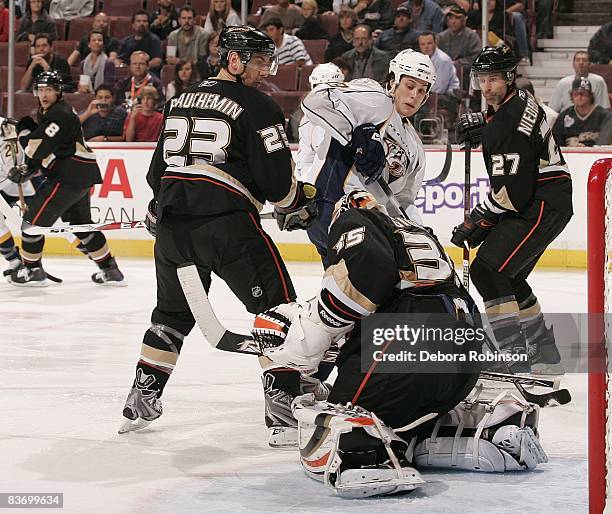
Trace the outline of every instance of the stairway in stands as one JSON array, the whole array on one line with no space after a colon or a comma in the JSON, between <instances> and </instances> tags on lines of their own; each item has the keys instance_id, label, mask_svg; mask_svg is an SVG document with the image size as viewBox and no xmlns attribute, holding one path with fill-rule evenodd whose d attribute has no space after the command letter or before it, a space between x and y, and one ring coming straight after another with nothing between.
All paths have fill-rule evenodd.
<instances>
[{"instance_id":1,"label":"stairway in stands","mask_svg":"<svg viewBox=\"0 0 612 514\"><path fill-rule=\"evenodd\" d=\"M533 82L536 93L547 103L559 79L573 73L572 62L574 53L579 50L586 50L590 39L600 26L611 20L612 0L574 0L571 13L560 12L558 22L554 29L554 39L538 39L537 45L539 51L533 53L533 66L519 66L519 73L529 78Z\"/></svg>"}]
</instances>

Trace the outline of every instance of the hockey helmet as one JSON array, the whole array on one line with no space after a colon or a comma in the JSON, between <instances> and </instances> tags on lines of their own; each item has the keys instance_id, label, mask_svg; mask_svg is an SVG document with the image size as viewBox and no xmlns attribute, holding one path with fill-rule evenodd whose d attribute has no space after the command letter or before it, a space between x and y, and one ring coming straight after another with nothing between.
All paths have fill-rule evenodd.
<instances>
[{"instance_id":1,"label":"hockey helmet","mask_svg":"<svg viewBox=\"0 0 612 514\"><path fill-rule=\"evenodd\" d=\"M386 214L387 214L386 208L380 204L373 194L365 190L361 190L357 189L349 192L343 196L336 202L332 216L332 223L343 213L351 209L359 208L364 209L374 209Z\"/></svg>"},{"instance_id":2,"label":"hockey helmet","mask_svg":"<svg viewBox=\"0 0 612 514\"><path fill-rule=\"evenodd\" d=\"M338 66L332 63L324 63L316 66L312 71L309 77L309 81L311 88L319 84L344 82L345 78L344 75Z\"/></svg>"},{"instance_id":3,"label":"hockey helmet","mask_svg":"<svg viewBox=\"0 0 612 514\"><path fill-rule=\"evenodd\" d=\"M514 83L516 73L515 72L518 62L510 47L503 43L495 47L485 47L475 60L471 69L471 84L473 89L480 90L478 79L479 74L501 73L504 78L509 85Z\"/></svg>"},{"instance_id":4,"label":"hockey helmet","mask_svg":"<svg viewBox=\"0 0 612 514\"><path fill-rule=\"evenodd\" d=\"M230 51L235 51L240 54L242 63L246 66L251 59L253 54L263 54L269 56L271 60L269 75L275 75L278 67L278 62L274 55L276 47L274 41L266 34L262 31L249 26L228 26L223 29L219 37L219 53L222 66L226 67L228 64L228 55Z\"/></svg>"},{"instance_id":5,"label":"hockey helmet","mask_svg":"<svg viewBox=\"0 0 612 514\"><path fill-rule=\"evenodd\" d=\"M63 91L64 87L64 82L61 76L58 72L54 70L46 71L39 74L34 81L33 94L38 97L38 87L51 87L58 92L60 97Z\"/></svg>"},{"instance_id":6,"label":"hockey helmet","mask_svg":"<svg viewBox=\"0 0 612 514\"><path fill-rule=\"evenodd\" d=\"M389 73L392 73L395 81L399 82L404 75L422 80L428 84L427 93L429 93L437 78L435 67L429 57L421 53L411 49L407 49L398 53L390 62L389 69Z\"/></svg>"}]
</instances>

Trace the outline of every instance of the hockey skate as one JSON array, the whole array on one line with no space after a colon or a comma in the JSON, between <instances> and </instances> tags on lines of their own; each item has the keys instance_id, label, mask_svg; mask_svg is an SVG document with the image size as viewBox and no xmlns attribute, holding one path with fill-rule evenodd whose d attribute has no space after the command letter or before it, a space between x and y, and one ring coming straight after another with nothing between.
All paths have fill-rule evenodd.
<instances>
[{"instance_id":1,"label":"hockey skate","mask_svg":"<svg viewBox=\"0 0 612 514\"><path fill-rule=\"evenodd\" d=\"M155 420L161 416L163 411L161 401L157 396L158 391L146 389L156 381L152 375L148 375L139 369L137 372L135 384L128 395L123 411L123 415L126 419L117 432L121 434L132 431L140 430L149 426Z\"/></svg>"},{"instance_id":2,"label":"hockey skate","mask_svg":"<svg viewBox=\"0 0 612 514\"><path fill-rule=\"evenodd\" d=\"M22 263L19 263L18 266L11 270L7 277L8 282L16 286L25 287L44 287L48 286L46 274L42 266L33 267L31 268L26 266Z\"/></svg>"},{"instance_id":3,"label":"hockey skate","mask_svg":"<svg viewBox=\"0 0 612 514\"><path fill-rule=\"evenodd\" d=\"M552 327L546 329L546 332L536 341L529 345L528 352L532 373L544 375L561 375L565 374L565 370L561 362L561 358L556 344Z\"/></svg>"},{"instance_id":4,"label":"hockey skate","mask_svg":"<svg viewBox=\"0 0 612 514\"><path fill-rule=\"evenodd\" d=\"M5 270L3 272L3 276L8 278L6 279L9 280L8 276L9 277L13 271L14 270L18 268L22 263L21 259L18 257L8 261L8 265L9 267Z\"/></svg>"},{"instance_id":5,"label":"hockey skate","mask_svg":"<svg viewBox=\"0 0 612 514\"><path fill-rule=\"evenodd\" d=\"M106 265L97 272L92 274L91 278L93 282L99 285L121 286L126 286L127 284L121 271L120 271L114 258L111 257Z\"/></svg>"}]
</instances>

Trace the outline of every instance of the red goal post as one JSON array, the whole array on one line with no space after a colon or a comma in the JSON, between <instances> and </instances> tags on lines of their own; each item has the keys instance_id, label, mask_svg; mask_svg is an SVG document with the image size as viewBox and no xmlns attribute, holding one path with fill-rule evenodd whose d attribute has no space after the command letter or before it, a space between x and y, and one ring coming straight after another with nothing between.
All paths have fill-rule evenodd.
<instances>
[{"instance_id":1,"label":"red goal post","mask_svg":"<svg viewBox=\"0 0 612 514\"><path fill-rule=\"evenodd\" d=\"M587 227L589 336L588 416L589 447L588 454L589 476L589 513L594 514L603 514L606 504L607 494L612 494L610 487L612 457L609 438L608 415L610 397L607 368L607 346L612 343L612 327L608 326L605 314L609 317L612 307L612 158L604 158L596 161L592 166L589 174L587 192Z\"/></svg>"}]
</instances>

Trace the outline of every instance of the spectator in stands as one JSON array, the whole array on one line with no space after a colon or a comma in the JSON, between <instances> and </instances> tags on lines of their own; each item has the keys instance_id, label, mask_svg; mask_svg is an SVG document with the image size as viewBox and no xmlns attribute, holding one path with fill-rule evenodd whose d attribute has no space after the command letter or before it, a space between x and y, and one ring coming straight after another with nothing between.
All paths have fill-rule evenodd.
<instances>
[{"instance_id":1,"label":"spectator in stands","mask_svg":"<svg viewBox=\"0 0 612 514\"><path fill-rule=\"evenodd\" d=\"M575 74L564 77L558 82L552 95L549 105L555 111L560 112L572 106L571 88L574 80L580 77L586 77L590 82L596 104L606 109L610 107L608 93L608 89L604 78L599 75L590 72L590 61L589 54L585 51L579 51L574 54L573 63Z\"/></svg>"},{"instance_id":2,"label":"spectator in stands","mask_svg":"<svg viewBox=\"0 0 612 514\"><path fill-rule=\"evenodd\" d=\"M392 27L394 19L394 9L389 0L360 0L354 8L358 18L358 23L370 26L372 31L379 30L385 30Z\"/></svg>"},{"instance_id":3,"label":"spectator in stands","mask_svg":"<svg viewBox=\"0 0 612 514\"><path fill-rule=\"evenodd\" d=\"M214 32L221 32L224 27L229 26L235 26L242 25L240 17L237 13L231 6L230 0L212 0L210 4L209 11L204 26L205 31L209 33Z\"/></svg>"},{"instance_id":4,"label":"spectator in stands","mask_svg":"<svg viewBox=\"0 0 612 514\"><path fill-rule=\"evenodd\" d=\"M552 18L553 4L553 0L536 0L537 39L551 39L554 37L553 32L553 23Z\"/></svg>"},{"instance_id":5,"label":"spectator in stands","mask_svg":"<svg viewBox=\"0 0 612 514\"><path fill-rule=\"evenodd\" d=\"M553 135L557 143L561 146L570 146L575 147L594 146L600 138L600 132L603 126L608 124L611 113L607 110L595 104L595 100L591 83L586 77L577 77L572 81L571 92L572 106L560 112L553 128Z\"/></svg>"},{"instance_id":6,"label":"spectator in stands","mask_svg":"<svg viewBox=\"0 0 612 514\"><path fill-rule=\"evenodd\" d=\"M7 6L6 8L5 0L0 0L0 42L8 42L9 34L9 10Z\"/></svg>"},{"instance_id":7,"label":"spectator in stands","mask_svg":"<svg viewBox=\"0 0 612 514\"><path fill-rule=\"evenodd\" d=\"M51 42L58 38L57 29L53 21L49 16L46 10L43 9L43 0L29 0L26 9L26 14L22 17L18 28L16 37L17 41L29 41L33 43L35 35L41 33L48 34Z\"/></svg>"},{"instance_id":8,"label":"spectator in stands","mask_svg":"<svg viewBox=\"0 0 612 514\"><path fill-rule=\"evenodd\" d=\"M333 7L332 7L334 12L339 15L341 11L345 9L349 9L353 10L359 1L360 0L333 0Z\"/></svg>"},{"instance_id":9,"label":"spectator in stands","mask_svg":"<svg viewBox=\"0 0 612 514\"><path fill-rule=\"evenodd\" d=\"M158 8L149 18L150 31L154 34L161 40L166 40L169 34L179 27L178 12L172 0L158 0L157 3Z\"/></svg>"},{"instance_id":10,"label":"spectator in stands","mask_svg":"<svg viewBox=\"0 0 612 514\"><path fill-rule=\"evenodd\" d=\"M444 13L439 5L434 0L409 0L401 4L401 6L410 9L412 16L412 26L415 30L422 31L429 30L436 34L443 30L444 18Z\"/></svg>"},{"instance_id":11,"label":"spectator in stands","mask_svg":"<svg viewBox=\"0 0 612 514\"><path fill-rule=\"evenodd\" d=\"M388 53L373 47L372 30L368 25L359 24L355 27L353 35L353 41L354 49L343 54L342 57L348 61L352 68L352 72L349 76L345 76L346 80L350 80L358 78L371 78L381 83L386 77L391 57Z\"/></svg>"},{"instance_id":12,"label":"spectator in stands","mask_svg":"<svg viewBox=\"0 0 612 514\"><path fill-rule=\"evenodd\" d=\"M95 89L95 97L90 103L87 109L78 116L82 125L85 140L94 142L103 141L108 141L117 142L124 141L123 129L127 113L124 107L119 105L115 105L115 99L112 87L107 84L102 84Z\"/></svg>"},{"instance_id":13,"label":"spectator in stands","mask_svg":"<svg viewBox=\"0 0 612 514\"><path fill-rule=\"evenodd\" d=\"M207 53L206 58L200 60L197 64L197 74L200 78L204 79L215 76L217 75L221 68L220 62L220 58L218 50L219 32L214 32L209 34L207 44Z\"/></svg>"},{"instance_id":14,"label":"spectator in stands","mask_svg":"<svg viewBox=\"0 0 612 514\"><path fill-rule=\"evenodd\" d=\"M162 51L160 39L149 31L148 13L142 9L135 12L132 16L132 26L134 34L123 39L120 46L119 53L119 59L124 62L130 62L130 57L133 52L140 51L145 52L149 57L150 62L147 64L151 70L160 70L162 63Z\"/></svg>"},{"instance_id":15,"label":"spectator in stands","mask_svg":"<svg viewBox=\"0 0 612 514\"><path fill-rule=\"evenodd\" d=\"M589 42L588 51L591 62L598 64L612 64L612 21L610 21L600 27L597 32L593 35Z\"/></svg>"},{"instance_id":16,"label":"spectator in stands","mask_svg":"<svg viewBox=\"0 0 612 514\"><path fill-rule=\"evenodd\" d=\"M553 127L557 118L559 113L555 111L543 102L540 98L535 95L535 91L532 82L528 78L524 77L518 77L515 82L516 87L527 91L531 93L534 97L536 101L544 110L549 127Z\"/></svg>"},{"instance_id":17,"label":"spectator in stands","mask_svg":"<svg viewBox=\"0 0 612 514\"><path fill-rule=\"evenodd\" d=\"M467 17L466 11L460 7L455 5L450 7L446 17L447 26L448 28L437 35L437 47L450 56L452 60L461 65L469 74L469 69L481 51L482 47L478 34L470 28L466 27Z\"/></svg>"},{"instance_id":18,"label":"spectator in stands","mask_svg":"<svg viewBox=\"0 0 612 514\"><path fill-rule=\"evenodd\" d=\"M302 13L304 17L304 22L300 28L296 31L295 35L303 40L327 39L327 34L320 21L317 15L318 13L318 5L316 0L302 0L301 7Z\"/></svg>"},{"instance_id":19,"label":"spectator in stands","mask_svg":"<svg viewBox=\"0 0 612 514\"><path fill-rule=\"evenodd\" d=\"M89 45L90 53L81 62L80 66L82 75L86 75L90 77L90 84L86 85L79 81L78 92L83 93L90 93L103 84L113 84L115 81L115 66L104 51L104 43L102 31L92 31L89 35Z\"/></svg>"},{"instance_id":20,"label":"spectator in stands","mask_svg":"<svg viewBox=\"0 0 612 514\"><path fill-rule=\"evenodd\" d=\"M435 36L432 31L425 31L418 36L419 50L422 53L429 56L435 68L437 77L435 82L430 91L438 94L452 94L460 88L460 83L456 73L456 69L450 56L437 47Z\"/></svg>"},{"instance_id":21,"label":"spectator in stands","mask_svg":"<svg viewBox=\"0 0 612 514\"><path fill-rule=\"evenodd\" d=\"M207 46L208 34L204 28L195 24L195 11L192 6L187 5L180 8L179 13L179 20L180 28L172 32L168 37L168 41L167 54L169 47L175 47L175 56L167 55L166 62L171 65L175 65L179 59L186 60L196 63L206 56Z\"/></svg>"},{"instance_id":22,"label":"spectator in stands","mask_svg":"<svg viewBox=\"0 0 612 514\"><path fill-rule=\"evenodd\" d=\"M48 34L42 33L35 36L33 48L34 52L27 63L25 72L21 79L20 88L24 91L31 91L33 82L39 74L45 71L57 71L61 76L64 82L64 91L71 92L74 88L71 77L70 68L66 60L62 57L54 53L52 49L51 39Z\"/></svg>"},{"instance_id":23,"label":"spectator in stands","mask_svg":"<svg viewBox=\"0 0 612 514\"><path fill-rule=\"evenodd\" d=\"M495 46L504 41L504 35L513 36L514 32L510 23L506 24L506 16L501 3L498 9L496 0L487 0L488 25L489 25L488 41L487 42L489 46ZM467 26L481 34L482 16L482 10L479 8L468 11ZM478 7L477 3L474 7Z\"/></svg>"},{"instance_id":24,"label":"spectator in stands","mask_svg":"<svg viewBox=\"0 0 612 514\"><path fill-rule=\"evenodd\" d=\"M163 98L163 90L161 80L155 75L149 72L149 55L142 51L135 51L130 57L130 70L131 76L127 77L116 84L115 91L115 102L118 104L127 103L128 109L145 86L154 86L158 93L158 98Z\"/></svg>"},{"instance_id":25,"label":"spectator in stands","mask_svg":"<svg viewBox=\"0 0 612 514\"><path fill-rule=\"evenodd\" d=\"M500 2L500 8L504 8L506 14L510 16L511 21L516 41L514 52L520 59L521 64L530 64L529 55L530 54L527 33L527 27L525 15L525 7L524 0L505 0L504 2Z\"/></svg>"},{"instance_id":26,"label":"spectator in stands","mask_svg":"<svg viewBox=\"0 0 612 514\"><path fill-rule=\"evenodd\" d=\"M182 93L184 89L185 89L196 82L197 75L193 65L190 61L180 60L175 64L174 80L169 83L166 88L166 101Z\"/></svg>"},{"instance_id":27,"label":"spectator in stands","mask_svg":"<svg viewBox=\"0 0 612 514\"><path fill-rule=\"evenodd\" d=\"M353 49L353 32L354 28L357 23L357 16L353 9L349 8L342 8L338 14L339 28L338 34L329 38L329 45L325 53L325 61L328 62L350 50Z\"/></svg>"},{"instance_id":28,"label":"spectator in stands","mask_svg":"<svg viewBox=\"0 0 612 514\"><path fill-rule=\"evenodd\" d=\"M153 142L157 141L163 126L164 119L162 114L156 110L156 106L160 97L155 87L145 85L132 106L124 125L125 142Z\"/></svg>"},{"instance_id":29,"label":"spectator in stands","mask_svg":"<svg viewBox=\"0 0 612 514\"><path fill-rule=\"evenodd\" d=\"M52 19L59 20L63 19L66 20L70 20L74 18L90 16L94 9L94 0L51 0L49 10L49 14Z\"/></svg>"},{"instance_id":30,"label":"spectator in stands","mask_svg":"<svg viewBox=\"0 0 612 514\"><path fill-rule=\"evenodd\" d=\"M281 19L277 18L272 18L265 24L261 27L274 42L276 46L276 50L274 56L278 58L279 65L296 63L300 66L314 64L303 43L298 37L284 33L284 28Z\"/></svg>"},{"instance_id":31,"label":"spectator in stands","mask_svg":"<svg viewBox=\"0 0 612 514\"><path fill-rule=\"evenodd\" d=\"M405 7L400 6L395 10L394 26L385 30L379 35L374 44L375 47L384 51L396 53L401 50L410 48L416 50L417 39L419 32L411 28L411 15L410 10Z\"/></svg>"},{"instance_id":32,"label":"spectator in stands","mask_svg":"<svg viewBox=\"0 0 612 514\"><path fill-rule=\"evenodd\" d=\"M103 33L104 51L110 61L114 63L118 59L119 41L115 38L111 37L109 33L109 18L105 13L101 12L94 17L92 24L92 31L97 31ZM90 51L89 44L89 34L82 37L76 49L70 55L67 60L70 66L78 65L80 61L86 58Z\"/></svg>"},{"instance_id":33,"label":"spectator in stands","mask_svg":"<svg viewBox=\"0 0 612 514\"><path fill-rule=\"evenodd\" d=\"M273 20L280 19L286 33L288 34L292 34L300 28L304 21L304 17L299 7L293 4L289 4L289 0L278 0L277 4L266 9L261 19L260 28L267 27L270 21Z\"/></svg>"}]
</instances>

